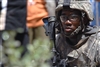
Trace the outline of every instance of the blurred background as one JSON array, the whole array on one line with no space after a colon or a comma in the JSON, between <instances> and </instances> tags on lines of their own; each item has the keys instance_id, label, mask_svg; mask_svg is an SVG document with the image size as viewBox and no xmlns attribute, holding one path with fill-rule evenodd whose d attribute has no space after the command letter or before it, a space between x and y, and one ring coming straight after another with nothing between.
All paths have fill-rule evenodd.
<instances>
[{"instance_id":1,"label":"blurred background","mask_svg":"<svg viewBox=\"0 0 100 67\"><path fill-rule=\"evenodd\" d=\"M100 0L90 0L92 4L92 7L94 15L94 21L91 22L91 25L96 25L100 26Z\"/></svg>"},{"instance_id":2,"label":"blurred background","mask_svg":"<svg viewBox=\"0 0 100 67\"><path fill-rule=\"evenodd\" d=\"M49 40L48 36L45 35L45 31L43 27L44 23L43 23L42 19L49 16L55 16L55 9L58 0L0 0L0 67L50 67L50 66L47 61L47 60L51 58L53 54L51 53L51 49L53 45L52 41L50 40ZM100 0L90 0L90 2L91 2L94 15L94 21L91 21L91 25L96 25L100 26Z\"/></svg>"}]
</instances>

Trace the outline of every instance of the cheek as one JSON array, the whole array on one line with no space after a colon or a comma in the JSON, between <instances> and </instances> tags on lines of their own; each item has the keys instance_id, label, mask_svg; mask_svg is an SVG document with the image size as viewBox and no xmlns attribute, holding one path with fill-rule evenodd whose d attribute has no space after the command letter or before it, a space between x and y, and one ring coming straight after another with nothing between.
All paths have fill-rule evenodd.
<instances>
[{"instance_id":1,"label":"cheek","mask_svg":"<svg viewBox=\"0 0 100 67\"><path fill-rule=\"evenodd\" d=\"M63 22L62 24L62 28L65 29L66 26Z\"/></svg>"},{"instance_id":2,"label":"cheek","mask_svg":"<svg viewBox=\"0 0 100 67\"><path fill-rule=\"evenodd\" d=\"M72 24L75 29L80 25L80 22L77 22Z\"/></svg>"},{"instance_id":3,"label":"cheek","mask_svg":"<svg viewBox=\"0 0 100 67\"><path fill-rule=\"evenodd\" d=\"M63 27L65 27L65 23L61 23Z\"/></svg>"}]
</instances>

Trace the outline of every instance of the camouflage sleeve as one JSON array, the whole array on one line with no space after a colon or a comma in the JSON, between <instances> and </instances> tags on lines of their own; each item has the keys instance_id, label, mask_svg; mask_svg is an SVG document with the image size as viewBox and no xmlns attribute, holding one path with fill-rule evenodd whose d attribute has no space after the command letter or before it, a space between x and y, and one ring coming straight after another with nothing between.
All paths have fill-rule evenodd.
<instances>
[{"instance_id":1,"label":"camouflage sleeve","mask_svg":"<svg viewBox=\"0 0 100 67\"><path fill-rule=\"evenodd\" d=\"M97 38L98 43L97 41L97 46L96 57L96 61L98 64L99 66L100 64L100 33L99 31Z\"/></svg>"},{"instance_id":2,"label":"camouflage sleeve","mask_svg":"<svg viewBox=\"0 0 100 67\"><path fill-rule=\"evenodd\" d=\"M87 41L88 47L84 50L86 50L86 54L92 62L92 65L100 66L100 30L99 32L95 32L97 33L91 35L88 40L88 43ZM95 62L95 63L94 64L94 62Z\"/></svg>"}]
</instances>

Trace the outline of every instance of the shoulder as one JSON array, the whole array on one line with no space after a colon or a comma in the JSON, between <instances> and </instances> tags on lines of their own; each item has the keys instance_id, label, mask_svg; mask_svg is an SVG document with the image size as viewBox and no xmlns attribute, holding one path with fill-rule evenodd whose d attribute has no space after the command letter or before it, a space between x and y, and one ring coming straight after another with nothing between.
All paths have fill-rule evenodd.
<instances>
[{"instance_id":1,"label":"shoulder","mask_svg":"<svg viewBox=\"0 0 100 67\"><path fill-rule=\"evenodd\" d=\"M91 61L95 61L96 63L100 64L100 27L91 27L87 29L89 30L85 33L89 35L89 37L85 44L84 43L85 48L84 51L85 53Z\"/></svg>"},{"instance_id":2,"label":"shoulder","mask_svg":"<svg viewBox=\"0 0 100 67\"><path fill-rule=\"evenodd\" d=\"M100 66L100 27L96 35L96 42L95 43L97 44L96 55L95 54L96 63L97 61Z\"/></svg>"},{"instance_id":3,"label":"shoulder","mask_svg":"<svg viewBox=\"0 0 100 67\"><path fill-rule=\"evenodd\" d=\"M100 27L98 27L98 30L93 34L89 37L88 42L88 52L87 50L88 54L88 57L92 59L92 61L94 61L98 64L100 65Z\"/></svg>"},{"instance_id":4,"label":"shoulder","mask_svg":"<svg viewBox=\"0 0 100 67\"><path fill-rule=\"evenodd\" d=\"M89 37L93 37L97 39L95 40L100 40L100 27L98 27L94 28L95 32Z\"/></svg>"}]
</instances>

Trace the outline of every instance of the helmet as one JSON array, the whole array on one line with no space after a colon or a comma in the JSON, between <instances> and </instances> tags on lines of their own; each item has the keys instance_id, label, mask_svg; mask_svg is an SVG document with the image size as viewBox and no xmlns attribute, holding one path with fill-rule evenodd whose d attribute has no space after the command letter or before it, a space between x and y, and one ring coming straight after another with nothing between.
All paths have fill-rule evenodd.
<instances>
[{"instance_id":1,"label":"helmet","mask_svg":"<svg viewBox=\"0 0 100 67\"><path fill-rule=\"evenodd\" d=\"M89 20L93 20L93 14L91 4L89 0L59 0L58 2L58 6L56 8L56 15L57 15L59 11L63 9L63 6L69 6L70 8L79 10L86 13Z\"/></svg>"}]
</instances>

